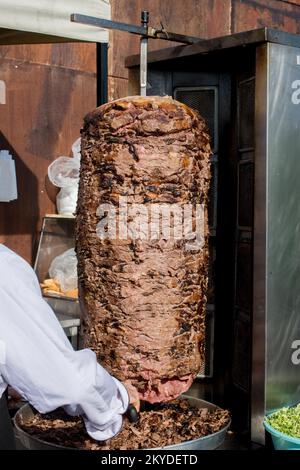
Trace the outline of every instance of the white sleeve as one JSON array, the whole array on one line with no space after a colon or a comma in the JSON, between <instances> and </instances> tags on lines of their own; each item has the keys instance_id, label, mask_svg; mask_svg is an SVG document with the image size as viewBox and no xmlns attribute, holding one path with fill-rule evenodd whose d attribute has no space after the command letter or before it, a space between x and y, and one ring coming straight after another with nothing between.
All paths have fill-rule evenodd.
<instances>
[{"instance_id":1,"label":"white sleeve","mask_svg":"<svg viewBox=\"0 0 300 470\"><path fill-rule=\"evenodd\" d=\"M118 433L122 425L122 414L126 411L128 404L128 395L124 386L97 363L95 354L90 350L74 351L53 312L42 296L35 274L28 264L16 255L0 256L0 340L5 346L5 364L0 364L0 373L6 382L14 388L40 412L45 413L62 406L70 415L82 414L88 432L96 440L106 440Z\"/></svg>"}]
</instances>

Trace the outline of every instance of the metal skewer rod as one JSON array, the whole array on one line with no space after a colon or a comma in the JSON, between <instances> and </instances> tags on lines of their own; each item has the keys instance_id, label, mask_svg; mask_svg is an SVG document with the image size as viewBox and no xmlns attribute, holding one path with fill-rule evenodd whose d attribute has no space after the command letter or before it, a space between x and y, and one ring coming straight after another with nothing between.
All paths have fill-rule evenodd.
<instances>
[{"instance_id":1,"label":"metal skewer rod","mask_svg":"<svg viewBox=\"0 0 300 470\"><path fill-rule=\"evenodd\" d=\"M140 43L140 96L146 96L147 88L147 60L148 38L161 39L189 44L192 44L200 41L200 38L183 35L166 31L162 24L160 29L149 27L149 11L142 11L141 14L141 26L140 26L108 20L101 18L92 17L75 13L71 14L70 19L72 22L79 23L102 28L107 29L119 30L124 31L141 36Z\"/></svg>"},{"instance_id":2,"label":"metal skewer rod","mask_svg":"<svg viewBox=\"0 0 300 470\"><path fill-rule=\"evenodd\" d=\"M147 61L148 39L147 34L149 19L149 11L141 11L141 23L143 28L146 34L141 36L140 41L140 96L146 96L147 92Z\"/></svg>"},{"instance_id":3,"label":"metal skewer rod","mask_svg":"<svg viewBox=\"0 0 300 470\"><path fill-rule=\"evenodd\" d=\"M82 15L77 13L70 14L70 21L73 22L102 28L107 29L119 30L138 35L146 36L153 39L159 39L177 42L187 44L192 44L201 41L202 38L185 35L175 33L167 31L163 29L158 29L151 27L147 27L146 32L143 26L138 26L130 24L124 23L108 20L101 18L91 17L86 15Z\"/></svg>"}]
</instances>

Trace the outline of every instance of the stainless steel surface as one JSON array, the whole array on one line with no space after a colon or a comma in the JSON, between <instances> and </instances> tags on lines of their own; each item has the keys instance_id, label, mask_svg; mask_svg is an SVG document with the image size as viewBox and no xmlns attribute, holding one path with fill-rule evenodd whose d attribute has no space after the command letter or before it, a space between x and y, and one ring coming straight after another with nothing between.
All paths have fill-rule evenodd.
<instances>
[{"instance_id":1,"label":"stainless steel surface","mask_svg":"<svg viewBox=\"0 0 300 470\"><path fill-rule=\"evenodd\" d=\"M74 318L79 319L81 315L79 300L65 297L61 297L44 295L43 297L55 312L58 315L64 314Z\"/></svg>"},{"instance_id":2,"label":"stainless steel surface","mask_svg":"<svg viewBox=\"0 0 300 470\"><path fill-rule=\"evenodd\" d=\"M148 64L151 62L171 61L185 57L190 57L194 55L203 54L213 51L217 51L235 48L261 44L267 42L284 44L296 47L300 47L300 34L293 34L268 28L260 28L254 30L236 33L231 35L209 39L201 40L194 44L183 46L177 46L155 51L151 51L148 55ZM133 67L139 64L139 55L133 55L126 58L125 65L128 67ZM247 57L246 50L244 49L245 61Z\"/></svg>"},{"instance_id":3,"label":"stainless steel surface","mask_svg":"<svg viewBox=\"0 0 300 470\"><path fill-rule=\"evenodd\" d=\"M266 165L266 160L267 144L266 140L267 118L267 96L268 92L267 73L268 46L265 44L257 48L256 55L256 74L255 97L255 173L254 196L254 225L253 234L254 238L253 261L253 292L252 333L252 372L251 415L251 439L255 442L264 444L265 435L262 423L265 410L265 345L266 285L266 174L267 170Z\"/></svg>"},{"instance_id":4,"label":"stainless steel surface","mask_svg":"<svg viewBox=\"0 0 300 470\"><path fill-rule=\"evenodd\" d=\"M57 314L57 317L62 327L67 329L71 328L76 327L78 328L80 325L80 319L78 318L74 318L71 316L63 314Z\"/></svg>"},{"instance_id":5,"label":"stainless steel surface","mask_svg":"<svg viewBox=\"0 0 300 470\"><path fill-rule=\"evenodd\" d=\"M25 448L31 450L75 450L71 448L48 443L35 437L30 435L20 428L18 422L20 418L25 422L31 418L34 413L32 409L28 404L18 410L14 418L14 422L18 439L19 439ZM179 444L167 446L162 449L169 450L210 450L215 449L222 445L225 439L230 423L228 425L216 433L197 439ZM209 402L196 398L183 395L183 397L188 399L192 405L201 408L207 408L213 410L218 408L217 406ZM161 449L163 448L156 448L150 450Z\"/></svg>"},{"instance_id":6,"label":"stainless steel surface","mask_svg":"<svg viewBox=\"0 0 300 470\"><path fill-rule=\"evenodd\" d=\"M21 429L18 423L18 419L22 418L23 422L26 422L34 416L34 412L32 408L28 404L21 407L17 412L13 420L14 422L16 437L19 442L28 450L70 450L70 448L53 444L53 445L32 436Z\"/></svg>"},{"instance_id":7,"label":"stainless steel surface","mask_svg":"<svg viewBox=\"0 0 300 470\"><path fill-rule=\"evenodd\" d=\"M75 13L70 16L70 21L73 22L95 26L107 29L114 29L131 33L144 36L145 34L148 38L165 40L188 44L192 44L200 41L202 38L189 36L166 31L163 29L159 29L151 27L147 27L146 33L143 27L125 23L108 20L102 18L98 18L79 14Z\"/></svg>"},{"instance_id":8,"label":"stainless steel surface","mask_svg":"<svg viewBox=\"0 0 300 470\"><path fill-rule=\"evenodd\" d=\"M285 46L277 44L268 44L268 111L267 134L267 191L266 276L266 304L267 308L266 329L266 413L285 405L290 405L300 401L299 364L293 362L293 343L300 340L300 173L300 89L300 48Z\"/></svg>"},{"instance_id":9,"label":"stainless steel surface","mask_svg":"<svg viewBox=\"0 0 300 470\"><path fill-rule=\"evenodd\" d=\"M300 336L300 292L299 288L300 272L300 245L299 241L300 229L300 164L299 160L300 142L300 103L298 90L300 73L300 48L269 43L257 49L256 118L256 165L255 189L254 278L253 345L252 402L252 439L260 443L264 443L263 416L277 408L300 402L299 365L297 359L297 346Z\"/></svg>"},{"instance_id":10,"label":"stainless steel surface","mask_svg":"<svg viewBox=\"0 0 300 470\"><path fill-rule=\"evenodd\" d=\"M140 95L142 96L146 96L147 92L147 59L148 39L143 37L142 37L140 41Z\"/></svg>"},{"instance_id":11,"label":"stainless steel surface","mask_svg":"<svg viewBox=\"0 0 300 470\"><path fill-rule=\"evenodd\" d=\"M189 450L211 450L216 449L223 444L225 439L226 435L231 423L229 422L223 429L217 432L207 436L202 437L198 439L193 440L184 442L179 444L156 448L154 449L165 449L186 451ZM183 397L188 399L191 405L195 406L199 408L208 408L209 410L213 410L218 408L217 406L209 402L202 400L198 398L183 395Z\"/></svg>"}]
</instances>

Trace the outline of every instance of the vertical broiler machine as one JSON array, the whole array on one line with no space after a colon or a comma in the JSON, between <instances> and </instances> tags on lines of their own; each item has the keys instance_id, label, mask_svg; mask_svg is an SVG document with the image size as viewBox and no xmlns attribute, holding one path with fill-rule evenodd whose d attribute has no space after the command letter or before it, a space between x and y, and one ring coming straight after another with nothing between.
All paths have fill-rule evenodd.
<instances>
[{"instance_id":1,"label":"vertical broiler machine","mask_svg":"<svg viewBox=\"0 0 300 470\"><path fill-rule=\"evenodd\" d=\"M199 391L201 382L213 397L214 401L232 409L235 428L248 434L253 442L264 443L263 415L282 406L292 405L300 401L300 184L300 36L265 28L153 52L148 54L148 94L170 95L198 110L207 121L212 138L214 154L212 158L213 178L210 200L210 280L209 307L213 321L208 329L208 340L206 371L199 379ZM133 56L126 59L130 74L130 94L137 93L137 73L140 58Z\"/></svg>"},{"instance_id":2,"label":"vertical broiler machine","mask_svg":"<svg viewBox=\"0 0 300 470\"><path fill-rule=\"evenodd\" d=\"M169 95L197 110L206 120L212 140L212 179L210 199L210 282L208 296L206 339L206 361L192 392L232 409L233 427L250 438L253 442L264 443L265 435L262 423L265 414L284 405L292 405L300 401L299 367L300 361L300 184L300 36L265 28L207 40L179 35L148 27L148 16L144 11L140 27L72 14L72 21L131 32L141 36L141 51L139 56L127 57L126 64L129 69L129 95ZM147 53L147 38L169 39L188 44Z\"/></svg>"}]
</instances>

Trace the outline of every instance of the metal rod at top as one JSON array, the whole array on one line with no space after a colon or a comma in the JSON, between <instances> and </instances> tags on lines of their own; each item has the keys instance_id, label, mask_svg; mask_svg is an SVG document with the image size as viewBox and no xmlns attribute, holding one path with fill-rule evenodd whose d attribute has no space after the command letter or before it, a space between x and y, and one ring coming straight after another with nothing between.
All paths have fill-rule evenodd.
<instances>
[{"instance_id":1,"label":"metal rod at top","mask_svg":"<svg viewBox=\"0 0 300 470\"><path fill-rule=\"evenodd\" d=\"M148 38L161 39L189 44L192 44L200 41L200 38L183 35L166 31L162 25L161 29L156 29L149 26L149 12L145 10L141 12L141 26L138 26L130 24L117 22L100 18L92 17L75 13L71 14L70 19L73 22L109 29L125 31L130 33L140 35L140 92L141 96L146 96L147 82L147 60Z\"/></svg>"},{"instance_id":2,"label":"metal rod at top","mask_svg":"<svg viewBox=\"0 0 300 470\"><path fill-rule=\"evenodd\" d=\"M140 41L140 96L146 96L147 92L147 61L148 39L147 34L149 19L149 11L141 11L141 24L144 30L145 34L141 36Z\"/></svg>"},{"instance_id":3,"label":"metal rod at top","mask_svg":"<svg viewBox=\"0 0 300 470\"><path fill-rule=\"evenodd\" d=\"M192 44L201 41L201 38L174 33L160 29L149 27L147 21L147 28L146 33L142 19L142 25L140 26L108 20L101 18L93 17L76 13L72 13L70 17L71 22L79 23L102 28L106 29L110 29L124 31L130 33L148 37L154 39L159 39L177 42L187 44ZM148 15L148 22L149 20L149 14L147 11Z\"/></svg>"},{"instance_id":4,"label":"metal rod at top","mask_svg":"<svg viewBox=\"0 0 300 470\"><path fill-rule=\"evenodd\" d=\"M149 12L145 10L144 9L141 13L141 23L144 28L148 28L149 20ZM147 35L147 30L146 33Z\"/></svg>"}]
</instances>

